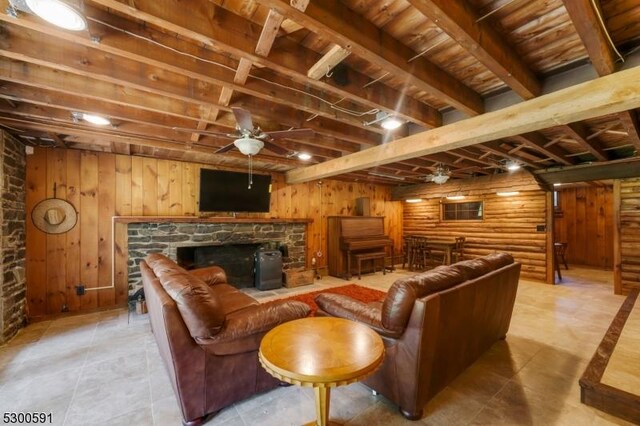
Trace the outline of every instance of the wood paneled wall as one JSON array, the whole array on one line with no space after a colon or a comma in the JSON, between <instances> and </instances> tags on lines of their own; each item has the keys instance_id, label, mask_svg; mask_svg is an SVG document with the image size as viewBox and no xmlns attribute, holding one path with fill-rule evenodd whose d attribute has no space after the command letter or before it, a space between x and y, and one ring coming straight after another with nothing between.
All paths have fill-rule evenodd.
<instances>
[{"instance_id":1,"label":"wood paneled wall","mask_svg":"<svg viewBox=\"0 0 640 426\"><path fill-rule=\"evenodd\" d=\"M614 268L615 290L617 294L627 294L631 288L640 287L640 178L618 180L614 181L614 211L615 225L619 231L618 236L619 244L615 244L613 248L619 248L614 254Z\"/></svg>"},{"instance_id":2,"label":"wood paneled wall","mask_svg":"<svg viewBox=\"0 0 640 426\"><path fill-rule=\"evenodd\" d=\"M613 265L613 186L607 186L601 187L586 186L582 187L568 188L558 191L561 215L556 215L554 227L556 242L568 242L566 256L567 262L571 264L587 265L602 268L611 269Z\"/></svg>"},{"instance_id":3,"label":"wood paneled wall","mask_svg":"<svg viewBox=\"0 0 640 426\"><path fill-rule=\"evenodd\" d=\"M116 269L116 288L88 292L82 296L76 296L75 287L80 282L88 288L110 286L112 281L112 251L111 216L197 215L198 211L197 199L200 164L72 150L38 149L27 159L27 215L38 202L54 195L54 183L56 188L56 196L70 201L79 213L78 225L68 232L60 235L45 234L34 227L31 220L27 220L27 294L30 317L38 317L60 313L64 304L71 311L90 310L125 304L127 299L126 272ZM315 254L319 266L326 265L326 217L333 215L354 215L356 198L369 196L371 203L371 215L386 217L385 228L399 248L402 232L402 202L392 201L389 187L365 183L353 183L331 180L286 186L283 174L272 174L271 212L251 216L282 218L311 218L314 222L309 226L307 239L308 263ZM116 256L126 259L126 252L116 250Z\"/></svg>"},{"instance_id":4,"label":"wood paneled wall","mask_svg":"<svg viewBox=\"0 0 640 426\"><path fill-rule=\"evenodd\" d=\"M546 225L546 195L543 190L522 192L518 195L510 197L501 197L494 193L475 197L470 197L464 201L484 200L484 219L480 221L442 221L441 216L441 199L437 198L424 200L418 203L406 203L404 209L404 235L423 235L434 239L451 240L458 236L466 236L465 257L471 258L499 251L510 252L518 262L522 263L522 277L546 282L547 260L546 249L547 235L546 231L536 231L536 225Z\"/></svg>"}]
</instances>

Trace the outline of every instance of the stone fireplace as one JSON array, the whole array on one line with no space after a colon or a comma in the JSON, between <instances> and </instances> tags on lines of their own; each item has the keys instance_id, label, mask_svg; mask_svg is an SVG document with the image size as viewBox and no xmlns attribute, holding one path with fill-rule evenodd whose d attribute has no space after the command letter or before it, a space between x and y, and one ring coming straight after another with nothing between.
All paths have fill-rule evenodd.
<instances>
[{"instance_id":1,"label":"stone fireplace","mask_svg":"<svg viewBox=\"0 0 640 426\"><path fill-rule=\"evenodd\" d=\"M305 262L307 220L277 219L191 218L163 218L155 222L153 217L124 218L118 218L127 222L128 256L128 285L130 297L138 291L142 286L139 264L148 254L156 252L162 253L179 263L187 269L214 264L222 266L228 274L230 283L240 287L252 286L251 278L253 263L253 255L259 247L279 249L287 254L283 258L283 269L305 267Z\"/></svg>"}]
</instances>

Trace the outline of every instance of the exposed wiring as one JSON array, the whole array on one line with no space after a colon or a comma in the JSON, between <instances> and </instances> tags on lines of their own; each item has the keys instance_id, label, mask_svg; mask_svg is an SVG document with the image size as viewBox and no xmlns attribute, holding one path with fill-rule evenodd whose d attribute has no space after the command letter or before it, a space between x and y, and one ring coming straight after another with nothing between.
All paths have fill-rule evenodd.
<instances>
[{"instance_id":1,"label":"exposed wiring","mask_svg":"<svg viewBox=\"0 0 640 426\"><path fill-rule=\"evenodd\" d=\"M448 39L449 38L444 38L431 46L430 46L411 58L407 59L407 63L409 63L417 59L427 53L431 50L438 46Z\"/></svg>"},{"instance_id":2,"label":"exposed wiring","mask_svg":"<svg viewBox=\"0 0 640 426\"><path fill-rule=\"evenodd\" d=\"M610 35L603 18L600 10L599 4L596 3L597 0L591 0L591 4L593 8L601 26L604 32L611 47L621 61L624 62L624 58L617 48Z\"/></svg>"},{"instance_id":3,"label":"exposed wiring","mask_svg":"<svg viewBox=\"0 0 640 426\"><path fill-rule=\"evenodd\" d=\"M495 9L476 19L476 23L477 23L483 20L502 9L503 8L513 3L518 0L511 0L506 3L503 4Z\"/></svg>"},{"instance_id":4,"label":"exposed wiring","mask_svg":"<svg viewBox=\"0 0 640 426\"><path fill-rule=\"evenodd\" d=\"M194 55L166 45L155 40L118 27L92 17L87 17L87 19L112 29L142 40L186 57L217 66L231 71L236 72L235 68L221 63ZM268 80L264 78L249 74L248 77L273 85L311 97L323 103L327 104L331 108L349 115L359 117L376 114L379 110L373 109L366 111L358 111L347 108L337 107L336 104L342 101L344 98L336 102L331 102L321 97L305 91Z\"/></svg>"}]
</instances>

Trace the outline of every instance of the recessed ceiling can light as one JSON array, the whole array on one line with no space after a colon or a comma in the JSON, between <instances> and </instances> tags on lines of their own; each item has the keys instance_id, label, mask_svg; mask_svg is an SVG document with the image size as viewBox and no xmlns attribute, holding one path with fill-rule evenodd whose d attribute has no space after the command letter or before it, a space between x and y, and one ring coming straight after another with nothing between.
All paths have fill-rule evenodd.
<instances>
[{"instance_id":1,"label":"recessed ceiling can light","mask_svg":"<svg viewBox=\"0 0 640 426\"><path fill-rule=\"evenodd\" d=\"M381 127L387 130L394 130L400 127L403 123L398 119L394 117L389 117L384 120L380 123Z\"/></svg>"},{"instance_id":2,"label":"recessed ceiling can light","mask_svg":"<svg viewBox=\"0 0 640 426\"><path fill-rule=\"evenodd\" d=\"M31 11L46 21L61 28L73 31L82 31L87 28L87 24L86 20L79 10L71 4L60 0L26 0L27 5Z\"/></svg>"},{"instance_id":3,"label":"recessed ceiling can light","mask_svg":"<svg viewBox=\"0 0 640 426\"><path fill-rule=\"evenodd\" d=\"M519 191L511 191L509 192L497 192L497 195L500 196L505 196L505 197L518 195L519 193Z\"/></svg>"},{"instance_id":4,"label":"recessed ceiling can light","mask_svg":"<svg viewBox=\"0 0 640 426\"><path fill-rule=\"evenodd\" d=\"M410 203L418 203L422 201L422 199L420 198L416 198L412 199L406 199L405 202Z\"/></svg>"},{"instance_id":5,"label":"recessed ceiling can light","mask_svg":"<svg viewBox=\"0 0 640 426\"><path fill-rule=\"evenodd\" d=\"M111 124L110 120L104 117L92 114L82 114L82 119L92 124L97 125L103 126Z\"/></svg>"},{"instance_id":6,"label":"recessed ceiling can light","mask_svg":"<svg viewBox=\"0 0 640 426\"><path fill-rule=\"evenodd\" d=\"M298 154L298 158L303 161L307 161L311 159L313 157L308 153L303 152Z\"/></svg>"}]
</instances>

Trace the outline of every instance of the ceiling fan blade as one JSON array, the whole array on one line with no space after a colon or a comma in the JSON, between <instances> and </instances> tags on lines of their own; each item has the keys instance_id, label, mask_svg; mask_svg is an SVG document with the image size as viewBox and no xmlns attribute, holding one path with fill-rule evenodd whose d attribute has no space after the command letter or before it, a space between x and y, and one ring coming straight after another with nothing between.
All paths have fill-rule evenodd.
<instances>
[{"instance_id":1,"label":"ceiling fan blade","mask_svg":"<svg viewBox=\"0 0 640 426\"><path fill-rule=\"evenodd\" d=\"M235 135L224 133L201 130L190 128L176 127L172 127L172 130L183 132L193 133L197 133L202 135L219 137L232 138L237 138L237 136Z\"/></svg>"},{"instance_id":2,"label":"ceiling fan blade","mask_svg":"<svg viewBox=\"0 0 640 426\"><path fill-rule=\"evenodd\" d=\"M263 132L267 134L273 139L285 138L289 137L294 138L310 137L314 135L314 130L305 128L301 128L299 129L294 129L281 131Z\"/></svg>"},{"instance_id":3,"label":"ceiling fan blade","mask_svg":"<svg viewBox=\"0 0 640 426\"><path fill-rule=\"evenodd\" d=\"M215 151L216 154L223 153L229 151L234 148L236 147L232 141L231 143L224 146Z\"/></svg>"},{"instance_id":4,"label":"ceiling fan blade","mask_svg":"<svg viewBox=\"0 0 640 426\"><path fill-rule=\"evenodd\" d=\"M241 108L235 107L231 107L232 111L236 119L237 124L241 129L245 129L252 132L254 128L250 112Z\"/></svg>"},{"instance_id":5,"label":"ceiling fan blade","mask_svg":"<svg viewBox=\"0 0 640 426\"><path fill-rule=\"evenodd\" d=\"M267 140L263 140L264 146L267 149L277 154L282 155L287 155L289 152L289 150Z\"/></svg>"}]
</instances>

